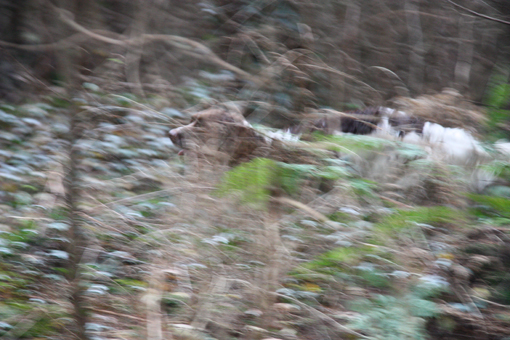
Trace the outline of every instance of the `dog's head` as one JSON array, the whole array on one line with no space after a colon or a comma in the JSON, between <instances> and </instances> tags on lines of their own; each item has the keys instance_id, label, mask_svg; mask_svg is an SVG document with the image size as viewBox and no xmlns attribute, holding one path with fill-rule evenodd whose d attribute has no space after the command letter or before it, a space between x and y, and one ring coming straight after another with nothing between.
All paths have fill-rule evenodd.
<instances>
[{"instance_id":1,"label":"dog's head","mask_svg":"<svg viewBox=\"0 0 510 340\"><path fill-rule=\"evenodd\" d=\"M170 130L168 134L174 144L182 149L180 153L192 152L198 155L205 156L211 156L221 161L225 161L232 165L252 158L255 150L265 145L264 139L257 134L241 114L233 112L223 108L214 107L197 113L192 116L190 124Z\"/></svg>"}]
</instances>

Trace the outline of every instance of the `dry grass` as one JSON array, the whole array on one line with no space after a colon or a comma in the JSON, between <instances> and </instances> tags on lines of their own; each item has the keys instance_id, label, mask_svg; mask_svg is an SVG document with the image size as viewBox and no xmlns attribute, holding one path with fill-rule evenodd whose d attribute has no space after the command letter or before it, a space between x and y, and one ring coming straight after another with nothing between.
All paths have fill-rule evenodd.
<instances>
[{"instance_id":1,"label":"dry grass","mask_svg":"<svg viewBox=\"0 0 510 340\"><path fill-rule=\"evenodd\" d=\"M409 114L420 118L424 120L439 124L445 127L460 127L476 134L486 119L483 111L478 107L472 104L454 89L444 89L442 92L434 95L424 95L416 98L402 97L398 97L393 100L393 106Z\"/></svg>"}]
</instances>

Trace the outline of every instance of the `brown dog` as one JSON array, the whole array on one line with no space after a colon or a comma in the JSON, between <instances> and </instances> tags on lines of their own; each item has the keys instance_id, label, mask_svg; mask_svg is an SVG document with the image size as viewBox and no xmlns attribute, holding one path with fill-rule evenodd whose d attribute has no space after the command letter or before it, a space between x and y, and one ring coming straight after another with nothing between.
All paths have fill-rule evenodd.
<instances>
[{"instance_id":1,"label":"brown dog","mask_svg":"<svg viewBox=\"0 0 510 340\"><path fill-rule=\"evenodd\" d=\"M263 154L263 149L267 148L268 144L250 125L241 114L233 112L221 107L213 107L196 113L192 116L190 124L170 130L168 134L174 145L183 149L178 153L182 155L187 152L192 152L197 155L206 157L211 156L221 162L231 165L235 165Z\"/></svg>"}]
</instances>

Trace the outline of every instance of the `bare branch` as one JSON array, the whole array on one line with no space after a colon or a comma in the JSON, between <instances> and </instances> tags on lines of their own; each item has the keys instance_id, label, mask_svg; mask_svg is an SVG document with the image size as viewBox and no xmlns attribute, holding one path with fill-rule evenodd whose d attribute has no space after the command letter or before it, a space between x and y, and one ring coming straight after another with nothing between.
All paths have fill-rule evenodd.
<instances>
[{"instance_id":1,"label":"bare branch","mask_svg":"<svg viewBox=\"0 0 510 340\"><path fill-rule=\"evenodd\" d=\"M4 46L26 50L40 50L65 49L74 45L72 43L83 42L91 38L102 42L119 46L123 46L142 45L148 42L157 41L162 41L179 49L185 54L200 59L211 62L225 69L233 72L243 79L262 85L263 83L259 78L240 69L233 65L226 62L220 58L211 50L206 46L198 42L180 36L159 34L144 34L136 38L130 39L126 39L123 35L118 35L118 38L110 38L104 34L115 35L110 32L99 31L95 30L89 30L75 22L72 18L66 11L56 8L60 15L60 19L74 29L81 33L51 44L35 45L21 45L0 41L0 46Z\"/></svg>"},{"instance_id":2,"label":"bare branch","mask_svg":"<svg viewBox=\"0 0 510 340\"><path fill-rule=\"evenodd\" d=\"M493 21L501 23L506 25L510 25L510 22L499 19L482 14L474 11L458 4L450 0L446 0L450 3L456 7L461 8L461 9L470 13L476 16L477 16Z\"/></svg>"}]
</instances>

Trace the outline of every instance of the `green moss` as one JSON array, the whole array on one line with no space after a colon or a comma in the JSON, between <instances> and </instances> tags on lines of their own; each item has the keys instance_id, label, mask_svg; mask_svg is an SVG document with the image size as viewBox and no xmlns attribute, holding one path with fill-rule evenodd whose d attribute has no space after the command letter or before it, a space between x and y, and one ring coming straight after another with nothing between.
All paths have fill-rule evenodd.
<instances>
[{"instance_id":1,"label":"green moss","mask_svg":"<svg viewBox=\"0 0 510 340\"><path fill-rule=\"evenodd\" d=\"M440 225L445 226L463 222L465 222L465 217L463 212L452 208L440 206L434 207L422 207L412 210L399 210L395 213L384 217L383 220L375 225L375 232L389 236L393 236L406 229L415 227L416 223L425 224L436 226Z\"/></svg>"}]
</instances>

